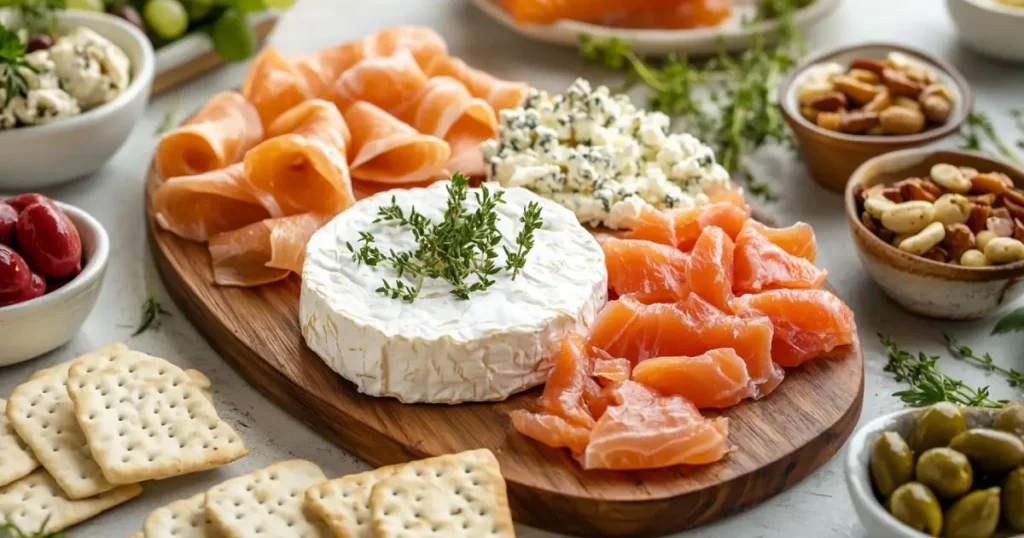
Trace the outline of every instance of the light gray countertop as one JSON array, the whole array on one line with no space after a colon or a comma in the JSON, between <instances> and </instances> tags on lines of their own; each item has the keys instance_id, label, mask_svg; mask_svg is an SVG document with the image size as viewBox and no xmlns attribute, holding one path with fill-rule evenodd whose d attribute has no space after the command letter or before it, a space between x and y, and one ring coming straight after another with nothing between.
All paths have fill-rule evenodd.
<instances>
[{"instance_id":1,"label":"light gray countertop","mask_svg":"<svg viewBox=\"0 0 1024 538\"><path fill-rule=\"evenodd\" d=\"M239 86L246 66L227 67L155 100L125 147L96 176L45 193L86 209L105 225L113 241L111 261L99 303L80 334L68 345L44 357L22 365L0 369L0 394L6 394L38 368L68 359L112 341L125 341L132 347L208 373L214 384L216 403L225 419L238 429L252 451L250 456L226 468L149 485L142 498L73 529L69 536L118 538L136 532L151 509L203 490L227 478L289 458L307 458L322 466L330 477L365 470L366 465L289 416L252 388L210 348L160 288L161 303L173 313L159 329L131 338L145 297L144 268L152 263L147 253L143 212L143 182L157 138L155 131L168 111L175 111L178 119L198 107L215 91ZM946 330L977 349L991 352L1000 364L1024 368L1024 335L987 337L994 320L966 323L938 323L906 314L885 298L863 270L849 237L840 196L817 188L790 153L767 150L753 163L756 169L776 182L783 198L768 208L783 224L801 219L813 225L819 241L820 263L829 270L829 281L854 310L864 350L866 383L862 422L902 407L890 394L900 388L883 369L886 358L875 333L890 333L904 348L942 354L941 333ZM445 36L453 53L504 78L524 80L544 89L563 90L575 76L614 81L580 60L575 51L527 42L489 20L463 0L301 0L282 20L271 40L287 54L308 52L396 24L411 23L431 26ZM810 51L856 42L890 40L923 49L955 63L973 84L978 108L989 113L1003 133L1013 133L1007 109L1024 106L1024 67L996 64L960 47L945 8L940 0L846 0L839 11L808 33ZM751 510L685 534L689 537L741 536L750 538L784 536L865 537L850 503L843 479L841 454L802 483ZM971 366L943 359L943 370L976 384L990 384L996 397L1022 397L998 378ZM553 535L522 526L519 537L539 538Z\"/></svg>"}]
</instances>

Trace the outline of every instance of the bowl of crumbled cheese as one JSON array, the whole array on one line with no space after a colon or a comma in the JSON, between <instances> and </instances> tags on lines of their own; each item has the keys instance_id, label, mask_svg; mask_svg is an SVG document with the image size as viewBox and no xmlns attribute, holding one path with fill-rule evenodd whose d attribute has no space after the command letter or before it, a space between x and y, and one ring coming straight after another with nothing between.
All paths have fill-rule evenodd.
<instances>
[{"instance_id":1,"label":"bowl of crumbled cheese","mask_svg":"<svg viewBox=\"0 0 1024 538\"><path fill-rule=\"evenodd\" d=\"M86 176L99 170L126 141L133 127L144 113L154 75L154 53L148 38L136 27L116 16L68 9L56 15L53 35L33 33L30 26L19 19L17 12L5 12L0 19L0 45L8 52L0 72L0 191L36 189Z\"/></svg>"}]
</instances>

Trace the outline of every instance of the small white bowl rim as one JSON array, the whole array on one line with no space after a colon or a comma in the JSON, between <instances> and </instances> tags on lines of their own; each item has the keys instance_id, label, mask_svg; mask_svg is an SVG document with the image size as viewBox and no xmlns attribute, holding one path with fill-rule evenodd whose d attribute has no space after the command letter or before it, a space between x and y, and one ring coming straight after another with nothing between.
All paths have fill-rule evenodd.
<instances>
[{"instance_id":1,"label":"small white bowl rim","mask_svg":"<svg viewBox=\"0 0 1024 538\"><path fill-rule=\"evenodd\" d=\"M994 0L957 0L963 3L969 4L978 8L989 12L995 15L1016 17L1014 18L1024 19L1024 7L1015 7L1002 4Z\"/></svg>"},{"instance_id":2,"label":"small white bowl rim","mask_svg":"<svg viewBox=\"0 0 1024 538\"><path fill-rule=\"evenodd\" d=\"M96 245L91 257L87 261L80 274L60 288L35 299L0 308L0 318L7 318L25 314L30 311L45 309L67 296L75 293L96 279L107 265L110 251L109 237L104 227L92 216L80 208L61 202L56 202L59 208L65 212L75 222L76 228L81 222L92 231L95 237Z\"/></svg>"},{"instance_id":3,"label":"small white bowl rim","mask_svg":"<svg viewBox=\"0 0 1024 538\"><path fill-rule=\"evenodd\" d=\"M924 161L929 154L945 151L957 152L971 155L981 159L1000 163L1011 168L1017 168L1016 166L998 157L975 151L963 150L925 146L894 151L882 154L863 162L851 175L847 190L851 192L859 184L863 183L863 177L869 169L883 162L905 158L919 158ZM1007 264L976 267L949 264L928 259L905 252L883 241L873 234L869 234L872 239L881 243L905 259L945 268L955 267L959 270L981 274L988 273L997 273L1024 268L1024 260ZM857 218L855 225L868 230ZM844 196L844 212L847 203Z\"/></svg>"},{"instance_id":4,"label":"small white bowl rim","mask_svg":"<svg viewBox=\"0 0 1024 538\"><path fill-rule=\"evenodd\" d=\"M16 138L43 137L57 131L70 129L100 120L125 106L136 99L154 77L155 71L155 54L151 42L138 28L119 17L103 13L74 10L65 10L60 18L72 23L76 20L91 20L111 23L126 31L140 46L142 61L128 87L117 98L78 115L43 125L27 126L0 131L0 144L10 143Z\"/></svg>"}]
</instances>

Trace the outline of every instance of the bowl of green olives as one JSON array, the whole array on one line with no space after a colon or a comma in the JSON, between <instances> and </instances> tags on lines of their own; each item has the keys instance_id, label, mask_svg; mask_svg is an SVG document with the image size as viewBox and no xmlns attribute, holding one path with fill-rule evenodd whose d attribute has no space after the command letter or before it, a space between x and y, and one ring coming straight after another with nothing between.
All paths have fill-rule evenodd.
<instances>
[{"instance_id":1,"label":"bowl of green olives","mask_svg":"<svg viewBox=\"0 0 1024 538\"><path fill-rule=\"evenodd\" d=\"M985 538L1024 535L1024 402L1011 402L1001 409L963 408L944 402L924 409L905 410L877 418L859 429L850 440L845 463L847 484L857 513L869 536L880 538L922 538L930 536L953 538Z\"/></svg>"}]
</instances>

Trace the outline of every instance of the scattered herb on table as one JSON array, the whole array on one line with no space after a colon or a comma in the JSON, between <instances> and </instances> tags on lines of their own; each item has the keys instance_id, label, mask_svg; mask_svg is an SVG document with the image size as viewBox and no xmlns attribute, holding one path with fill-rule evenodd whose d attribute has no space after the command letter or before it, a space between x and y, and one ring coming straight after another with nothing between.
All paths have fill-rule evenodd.
<instances>
[{"instance_id":1,"label":"scattered herb on table","mask_svg":"<svg viewBox=\"0 0 1024 538\"><path fill-rule=\"evenodd\" d=\"M5 107L13 98L27 95L28 89L28 84L22 69L34 72L38 72L25 58L26 49L16 32L9 29L0 23L0 76L3 80L3 88L5 92L4 103Z\"/></svg>"},{"instance_id":2,"label":"scattered herb on table","mask_svg":"<svg viewBox=\"0 0 1024 538\"><path fill-rule=\"evenodd\" d=\"M1014 369L1008 369L995 364L993 358L989 353L985 353L981 356L977 356L970 347L962 345L953 337L949 334L943 333L944 338L947 346L954 356L960 359L974 363L991 372L994 372L1006 378L1010 387L1024 386L1024 374Z\"/></svg>"},{"instance_id":3,"label":"scattered herb on table","mask_svg":"<svg viewBox=\"0 0 1024 538\"><path fill-rule=\"evenodd\" d=\"M391 205L379 207L376 222L391 222L410 228L418 245L416 251L383 253L374 244L374 235L360 231L359 249L347 241L346 245L356 261L373 267L385 262L398 272L399 281L389 282L385 279L382 286L376 290L380 294L409 302L416 300L426 278L440 278L452 285L451 293L460 299L468 299L470 293L486 290L496 282L491 278L501 270L494 262L498 255L495 250L502 238L496 226L498 216L494 209L503 202L503 191L491 191L484 184L475 195L478 208L469 214L464 205L467 198L469 179L461 174L455 174L448 188L448 199L443 221L438 223L419 213L411 206L407 212L398 206L393 195ZM534 232L542 226L541 209L536 202L531 202L525 209L519 221L524 225L516 240L515 252L505 247L506 261L505 268L514 280L525 264L526 258L533 246ZM402 277L414 280L413 285L402 281Z\"/></svg>"},{"instance_id":4,"label":"scattered herb on table","mask_svg":"<svg viewBox=\"0 0 1024 538\"><path fill-rule=\"evenodd\" d=\"M1020 109L1011 109L1010 113L1014 120L1015 126L1018 132L1022 136L1024 136L1024 110ZM1024 150L1024 139L1018 139L1016 142L1017 147Z\"/></svg>"},{"instance_id":5,"label":"scattered herb on table","mask_svg":"<svg viewBox=\"0 0 1024 538\"><path fill-rule=\"evenodd\" d=\"M157 330L161 323L161 317L171 315L171 313L163 308L156 295L156 287L152 272L147 263L144 273L147 293L147 298L143 304L141 309L142 313L141 321L132 336L136 336L150 329Z\"/></svg>"},{"instance_id":6,"label":"scattered herb on table","mask_svg":"<svg viewBox=\"0 0 1024 538\"><path fill-rule=\"evenodd\" d=\"M960 132L961 142L961 148L976 151L984 151L1005 159L1019 166L1024 167L1024 161L997 133L989 117L983 112L974 111L969 114ZM995 148L994 152L988 149L989 144Z\"/></svg>"},{"instance_id":7,"label":"scattered herb on table","mask_svg":"<svg viewBox=\"0 0 1024 538\"><path fill-rule=\"evenodd\" d=\"M1012 311L999 320L992 331L993 335L1024 331L1024 307L1020 307Z\"/></svg>"},{"instance_id":8,"label":"scattered herb on table","mask_svg":"<svg viewBox=\"0 0 1024 538\"><path fill-rule=\"evenodd\" d=\"M988 387L974 388L941 372L936 365L940 357L925 355L922 351L915 355L901 349L890 337L879 334L880 339L888 354L888 362L883 370L893 374L895 380L909 385L908 389L896 392L892 395L899 398L909 407L925 407L944 401L966 406L976 407L1001 408L1005 403L990 398Z\"/></svg>"},{"instance_id":9,"label":"scattered herb on table","mask_svg":"<svg viewBox=\"0 0 1024 538\"><path fill-rule=\"evenodd\" d=\"M158 126L155 133L158 137L172 130L177 125L176 116L176 110L173 109L166 112L161 122Z\"/></svg>"},{"instance_id":10,"label":"scattered herb on table","mask_svg":"<svg viewBox=\"0 0 1024 538\"><path fill-rule=\"evenodd\" d=\"M794 66L803 49L802 37L792 19L793 11L809 4L812 0L761 0L756 21L780 18L780 24L770 42L762 36L755 38L752 47L738 56L722 52L702 66L692 65L685 56L670 55L661 62L651 62L638 55L624 42L615 38L601 39L581 35L580 53L587 60L612 70L627 71L625 89L642 82L650 91L648 108L678 117L693 134L714 148L720 164L746 184L751 194L769 200L776 198L769 185L755 177L744 161L749 154L769 143L795 146L777 105L774 93L779 79Z\"/></svg>"},{"instance_id":11,"label":"scattered herb on table","mask_svg":"<svg viewBox=\"0 0 1024 538\"><path fill-rule=\"evenodd\" d=\"M67 538L65 533L61 531L53 533L46 533L45 529L49 521L49 517L47 517L40 529L34 532L26 532L22 530L17 526L12 523L7 523L0 525L0 538Z\"/></svg>"}]
</instances>

